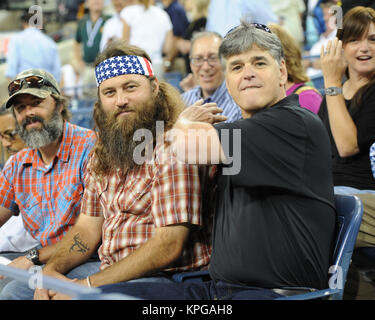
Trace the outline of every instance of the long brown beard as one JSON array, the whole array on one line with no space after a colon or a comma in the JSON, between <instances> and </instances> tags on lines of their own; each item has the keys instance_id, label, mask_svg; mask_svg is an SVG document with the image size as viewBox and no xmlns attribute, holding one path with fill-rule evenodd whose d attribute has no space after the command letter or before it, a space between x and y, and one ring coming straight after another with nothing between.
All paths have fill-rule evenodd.
<instances>
[{"instance_id":1,"label":"long brown beard","mask_svg":"<svg viewBox=\"0 0 375 320\"><path fill-rule=\"evenodd\" d=\"M138 165L134 160L134 149L143 141L133 141L134 133L139 129L146 129L152 132L153 137L155 137L156 110L152 101L148 101L140 105L134 106L130 109L135 112L125 117L118 117L119 114L125 110L116 110L115 112L108 115L100 108L99 111L99 116L104 119L103 124L100 129L99 137L102 147L102 155L105 155L108 170L112 172L119 168L122 172L126 172L128 169L132 169Z\"/></svg>"}]
</instances>

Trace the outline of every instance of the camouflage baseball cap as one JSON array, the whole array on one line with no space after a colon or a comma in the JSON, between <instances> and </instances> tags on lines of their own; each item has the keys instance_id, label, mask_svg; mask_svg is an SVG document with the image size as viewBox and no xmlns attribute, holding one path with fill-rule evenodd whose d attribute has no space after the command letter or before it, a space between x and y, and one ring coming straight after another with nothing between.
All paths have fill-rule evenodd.
<instances>
[{"instance_id":1,"label":"camouflage baseball cap","mask_svg":"<svg viewBox=\"0 0 375 320\"><path fill-rule=\"evenodd\" d=\"M60 95L60 89L58 84L54 77L48 72L44 70L40 69L28 69L18 74L13 81L9 84L8 89L9 93L11 94L7 101L6 104L6 108L11 107L13 99L18 95L23 94L28 94L44 99L48 97L52 93ZM41 79L38 85L28 84L25 79L33 76L40 77ZM12 84L17 83L21 89L15 91L12 95L10 89Z\"/></svg>"}]
</instances>

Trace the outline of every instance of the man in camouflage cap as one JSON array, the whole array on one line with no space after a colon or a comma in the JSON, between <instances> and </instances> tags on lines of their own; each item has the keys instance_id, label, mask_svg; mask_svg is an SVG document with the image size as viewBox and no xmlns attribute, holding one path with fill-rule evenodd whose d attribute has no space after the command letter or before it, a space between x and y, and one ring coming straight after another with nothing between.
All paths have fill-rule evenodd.
<instances>
[{"instance_id":1,"label":"man in camouflage cap","mask_svg":"<svg viewBox=\"0 0 375 320\"><path fill-rule=\"evenodd\" d=\"M8 161L0 175L0 227L15 213L17 205L25 227L32 237L39 241L40 246L25 253L0 254L2 256L13 259L9 266L25 269L46 263L54 251L55 245L75 222L80 212L80 203L84 188L83 179L88 155L95 142L95 135L93 131L68 123L69 113L66 99L60 95L60 89L58 83L50 73L39 69L31 69L18 74L14 80L8 85L9 98L6 104L6 108L12 108L17 124L17 130L27 147L18 153ZM0 280L0 299L22 299L21 292L17 290L17 280L6 279ZM91 272L97 272L99 267L95 267Z\"/></svg>"}]
</instances>

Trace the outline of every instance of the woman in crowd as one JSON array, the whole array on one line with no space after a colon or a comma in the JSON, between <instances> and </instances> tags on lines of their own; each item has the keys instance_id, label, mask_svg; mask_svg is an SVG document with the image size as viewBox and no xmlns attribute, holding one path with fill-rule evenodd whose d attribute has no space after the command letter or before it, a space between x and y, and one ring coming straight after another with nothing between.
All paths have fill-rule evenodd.
<instances>
[{"instance_id":1,"label":"woman in crowd","mask_svg":"<svg viewBox=\"0 0 375 320\"><path fill-rule=\"evenodd\" d=\"M293 36L284 28L277 24L270 24L269 27L271 31L279 37L283 47L288 75L288 80L286 88L287 89L286 94L288 95L295 93L299 95L299 102L301 106L315 113L318 113L322 99L322 97L318 90L306 84L310 80L307 75L302 65L302 56L300 48Z\"/></svg>"},{"instance_id":2,"label":"woman in crowd","mask_svg":"<svg viewBox=\"0 0 375 320\"><path fill-rule=\"evenodd\" d=\"M366 193L375 193L375 180L372 174L369 157L369 150L371 145L375 140L375 10L371 8L358 6L348 11L345 15L343 21L343 29L338 30L337 38L328 42L326 48L322 47L321 60L326 96L322 103L319 114L327 129L331 140L334 182L336 193L347 193L351 194ZM346 80L342 83L345 74Z\"/></svg>"}]
</instances>

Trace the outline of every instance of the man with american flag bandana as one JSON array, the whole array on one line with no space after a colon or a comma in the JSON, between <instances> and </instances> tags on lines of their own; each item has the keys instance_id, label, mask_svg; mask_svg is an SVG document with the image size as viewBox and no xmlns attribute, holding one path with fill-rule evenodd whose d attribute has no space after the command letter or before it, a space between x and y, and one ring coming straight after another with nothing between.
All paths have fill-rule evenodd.
<instances>
[{"instance_id":1,"label":"man with american flag bandana","mask_svg":"<svg viewBox=\"0 0 375 320\"><path fill-rule=\"evenodd\" d=\"M210 215L202 207L201 201L203 188L199 172L198 166L176 162L172 151L164 146L164 138L159 136L156 123L163 122L164 130L169 130L173 125L184 105L178 92L167 83L160 82L154 75L150 59L144 51L134 46L128 46L121 42L114 42L97 58L95 69L98 88L98 100L94 108L94 118L98 133L97 143L89 160L85 179L86 187L83 197L80 217L76 224L61 242L54 255L43 268L43 274L63 279L67 279L63 274L86 261L99 245L100 271L83 279L78 279L76 283L91 287L126 281L142 281L171 282L173 273L198 270L207 268L211 251L209 235L210 223ZM153 151L150 161L140 163L135 159L136 149L139 144L133 136L139 130L147 130L152 133L153 140L149 141ZM59 299L68 298L61 294L41 289L36 289L34 299Z\"/></svg>"}]
</instances>

